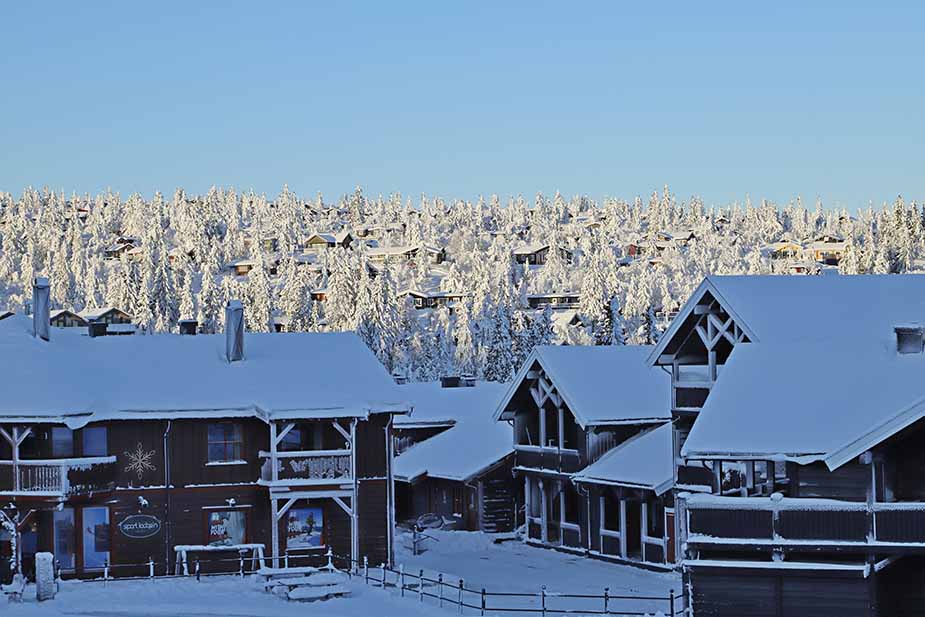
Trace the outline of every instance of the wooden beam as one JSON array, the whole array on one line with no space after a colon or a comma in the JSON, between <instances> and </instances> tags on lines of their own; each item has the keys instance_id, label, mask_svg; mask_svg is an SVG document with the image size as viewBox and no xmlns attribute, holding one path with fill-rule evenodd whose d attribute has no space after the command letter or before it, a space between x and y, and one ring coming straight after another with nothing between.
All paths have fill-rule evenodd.
<instances>
[{"instance_id":1,"label":"wooden beam","mask_svg":"<svg viewBox=\"0 0 925 617\"><path fill-rule=\"evenodd\" d=\"M337 503L348 516L353 516L353 509L347 506L340 497L336 496L332 498L335 503Z\"/></svg>"},{"instance_id":2,"label":"wooden beam","mask_svg":"<svg viewBox=\"0 0 925 617\"><path fill-rule=\"evenodd\" d=\"M275 438L275 443L274 445L278 446L288 433L294 428L295 424L293 423L289 423L284 427L282 431L277 434Z\"/></svg>"},{"instance_id":3,"label":"wooden beam","mask_svg":"<svg viewBox=\"0 0 925 617\"><path fill-rule=\"evenodd\" d=\"M711 304L710 306L700 305L695 305L693 312L694 315L716 315L720 314L721 308Z\"/></svg>"},{"instance_id":4,"label":"wooden beam","mask_svg":"<svg viewBox=\"0 0 925 617\"><path fill-rule=\"evenodd\" d=\"M342 427L336 419L332 423L333 427L343 436L352 447L352 440L349 432Z\"/></svg>"},{"instance_id":5,"label":"wooden beam","mask_svg":"<svg viewBox=\"0 0 925 617\"><path fill-rule=\"evenodd\" d=\"M286 513L294 504L298 499L294 497L287 500L287 501L282 508L279 508L275 515L276 517L276 522L278 523Z\"/></svg>"}]
</instances>

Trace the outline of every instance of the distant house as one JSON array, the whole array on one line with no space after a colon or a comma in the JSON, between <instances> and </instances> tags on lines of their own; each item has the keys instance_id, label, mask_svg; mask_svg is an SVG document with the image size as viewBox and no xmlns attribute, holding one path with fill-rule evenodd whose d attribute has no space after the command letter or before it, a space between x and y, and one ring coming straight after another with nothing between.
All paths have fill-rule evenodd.
<instances>
[{"instance_id":1,"label":"distant house","mask_svg":"<svg viewBox=\"0 0 925 617\"><path fill-rule=\"evenodd\" d=\"M60 327L64 328L75 327L85 327L89 324L85 318L78 314L66 309L59 309L50 312L50 325L54 327Z\"/></svg>"},{"instance_id":2,"label":"distant house","mask_svg":"<svg viewBox=\"0 0 925 617\"><path fill-rule=\"evenodd\" d=\"M232 261L226 266L237 276L246 276L257 266L259 262L253 259L246 258ZM272 276L278 275L279 259L274 259L267 262L267 273Z\"/></svg>"},{"instance_id":3,"label":"distant house","mask_svg":"<svg viewBox=\"0 0 925 617\"><path fill-rule=\"evenodd\" d=\"M347 248L354 242L353 235L348 231L342 231L340 232L333 232L315 233L308 237L305 243L306 248L315 250L338 247Z\"/></svg>"},{"instance_id":4,"label":"distant house","mask_svg":"<svg viewBox=\"0 0 925 617\"><path fill-rule=\"evenodd\" d=\"M413 301L416 309L424 309L440 307L448 307L453 305L469 296L471 294L457 292L435 291L428 292L412 289L408 289L398 293L397 297L401 299L409 296Z\"/></svg>"},{"instance_id":5,"label":"distant house","mask_svg":"<svg viewBox=\"0 0 925 617\"><path fill-rule=\"evenodd\" d=\"M80 317L84 319L87 325L92 322L107 324L106 334L115 335L127 335L134 334L137 329L132 320L132 316L120 309L115 307L101 307L99 308L89 308L79 313Z\"/></svg>"},{"instance_id":6,"label":"distant house","mask_svg":"<svg viewBox=\"0 0 925 617\"><path fill-rule=\"evenodd\" d=\"M824 234L817 237L810 243L806 246L805 253L807 257L825 265L838 265L845 252L847 245L843 238L829 234Z\"/></svg>"},{"instance_id":7,"label":"distant house","mask_svg":"<svg viewBox=\"0 0 925 617\"><path fill-rule=\"evenodd\" d=\"M531 294L527 296L528 305L532 308L537 309L541 309L548 306L552 309L565 309L576 308L580 302L580 294L573 292L559 292L561 293L537 294Z\"/></svg>"},{"instance_id":8,"label":"distant house","mask_svg":"<svg viewBox=\"0 0 925 617\"><path fill-rule=\"evenodd\" d=\"M119 260L129 249L133 248L132 244L116 243L104 248L104 259L111 260Z\"/></svg>"},{"instance_id":9,"label":"distant house","mask_svg":"<svg viewBox=\"0 0 925 617\"><path fill-rule=\"evenodd\" d=\"M370 248L366 253L368 259L374 262L399 261L411 261L417 258L420 253L424 253L429 263L436 265L444 262L446 258L446 254L445 249L422 244L410 245Z\"/></svg>"},{"instance_id":10,"label":"distant house","mask_svg":"<svg viewBox=\"0 0 925 617\"><path fill-rule=\"evenodd\" d=\"M515 510L522 501L519 483L515 483L512 476L513 448L511 426L492 420L493 409L507 387L503 384L473 381L460 378L446 378L440 382L410 384L399 387L414 408L410 416L396 419L393 431L397 456L395 463L397 520L412 523L425 515L459 529L494 533L514 530Z\"/></svg>"},{"instance_id":11,"label":"distant house","mask_svg":"<svg viewBox=\"0 0 925 617\"><path fill-rule=\"evenodd\" d=\"M513 250L513 255L516 262L521 264L530 265L544 265L547 261L551 245L547 244L531 244L518 247ZM572 258L572 252L565 248L559 247L557 249L562 259L567 262L571 262Z\"/></svg>"},{"instance_id":12,"label":"distant house","mask_svg":"<svg viewBox=\"0 0 925 617\"><path fill-rule=\"evenodd\" d=\"M766 254L771 260L786 260L799 258L803 252L803 248L801 244L788 239L786 239L772 243L764 248L762 252Z\"/></svg>"}]
</instances>

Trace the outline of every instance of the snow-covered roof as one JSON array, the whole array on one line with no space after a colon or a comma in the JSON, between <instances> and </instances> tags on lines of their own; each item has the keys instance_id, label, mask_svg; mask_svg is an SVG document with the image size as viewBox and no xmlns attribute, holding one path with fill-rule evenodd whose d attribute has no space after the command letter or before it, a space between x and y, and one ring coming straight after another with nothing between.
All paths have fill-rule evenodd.
<instances>
[{"instance_id":1,"label":"snow-covered roof","mask_svg":"<svg viewBox=\"0 0 925 617\"><path fill-rule=\"evenodd\" d=\"M507 422L494 422L490 405L473 409L458 409L457 421L453 427L414 445L395 459L394 466L395 477L400 480L411 481L425 476L456 481L466 481L491 468L513 452L513 429ZM457 390L476 390L477 388L457 388ZM502 388L493 388L495 393Z\"/></svg>"},{"instance_id":2,"label":"snow-covered roof","mask_svg":"<svg viewBox=\"0 0 925 617\"><path fill-rule=\"evenodd\" d=\"M538 346L521 368L495 414L496 420L511 415L507 408L536 362L541 366L581 426L658 421L670 419L670 396L669 377L662 369L649 367L645 361L651 346L620 345L616 346Z\"/></svg>"},{"instance_id":3,"label":"snow-covered roof","mask_svg":"<svg viewBox=\"0 0 925 617\"><path fill-rule=\"evenodd\" d=\"M748 333L751 342L737 345L705 403L684 446L683 455L692 458L770 458L807 462L821 459L833 470L925 415L925 354L898 354L894 326L925 320L925 281L921 277L901 275L876 276L782 277L709 277L693 295L693 303L707 288ZM687 305L663 339L669 338L676 324L682 323ZM654 363L659 348L648 359Z\"/></svg>"},{"instance_id":4,"label":"snow-covered roof","mask_svg":"<svg viewBox=\"0 0 925 617\"><path fill-rule=\"evenodd\" d=\"M388 373L354 333L329 333L245 334L244 361L229 363L224 358L225 335L166 335L87 337L68 329L55 330L48 342L33 337L31 320L21 315L0 321L0 356L3 360L3 394L0 398L0 420L65 422L75 428L92 421L121 418L202 417L283 417L348 416L365 417L368 413L407 412L409 406Z\"/></svg>"},{"instance_id":5,"label":"snow-covered roof","mask_svg":"<svg viewBox=\"0 0 925 617\"><path fill-rule=\"evenodd\" d=\"M79 312L79 316L90 321L96 320L100 318L104 315L112 311L117 311L125 315L129 315L126 312L116 307L108 306L95 308L87 308Z\"/></svg>"},{"instance_id":6,"label":"snow-covered roof","mask_svg":"<svg viewBox=\"0 0 925 617\"><path fill-rule=\"evenodd\" d=\"M423 424L456 422L471 417L482 417L490 419L499 401L509 385L492 382L479 382L473 387L442 387L440 382L427 382L425 383L411 383L398 386L403 400L408 401L412 408L410 415L396 418L395 423L396 428L407 428Z\"/></svg>"},{"instance_id":7,"label":"snow-covered roof","mask_svg":"<svg viewBox=\"0 0 925 617\"><path fill-rule=\"evenodd\" d=\"M516 255L527 255L537 253L545 249L549 249L549 244L544 244L537 243L533 244L528 244L519 246L513 249L513 253Z\"/></svg>"},{"instance_id":8,"label":"snow-covered roof","mask_svg":"<svg viewBox=\"0 0 925 617\"><path fill-rule=\"evenodd\" d=\"M672 424L668 422L638 434L632 437L603 455L600 459L573 476L573 481L624 486L652 490L659 496L672 486L674 479L672 455L673 447Z\"/></svg>"}]
</instances>

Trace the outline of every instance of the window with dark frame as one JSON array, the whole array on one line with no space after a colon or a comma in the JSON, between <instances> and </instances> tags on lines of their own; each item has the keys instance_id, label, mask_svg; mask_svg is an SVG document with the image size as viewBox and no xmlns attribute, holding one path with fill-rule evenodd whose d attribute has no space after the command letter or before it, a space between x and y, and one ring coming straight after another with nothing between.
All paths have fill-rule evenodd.
<instances>
[{"instance_id":1,"label":"window with dark frame","mask_svg":"<svg viewBox=\"0 0 925 617\"><path fill-rule=\"evenodd\" d=\"M208 425L208 462L229 462L242 460L243 443L242 430L239 423L215 423Z\"/></svg>"},{"instance_id":2,"label":"window with dark frame","mask_svg":"<svg viewBox=\"0 0 925 617\"><path fill-rule=\"evenodd\" d=\"M81 455L85 457L104 456L108 456L108 431L106 426L96 426L94 427L86 427L81 430Z\"/></svg>"},{"instance_id":3,"label":"window with dark frame","mask_svg":"<svg viewBox=\"0 0 925 617\"><path fill-rule=\"evenodd\" d=\"M66 427L52 427L50 432L52 455L53 458L65 458L74 456L74 444L73 431Z\"/></svg>"}]
</instances>

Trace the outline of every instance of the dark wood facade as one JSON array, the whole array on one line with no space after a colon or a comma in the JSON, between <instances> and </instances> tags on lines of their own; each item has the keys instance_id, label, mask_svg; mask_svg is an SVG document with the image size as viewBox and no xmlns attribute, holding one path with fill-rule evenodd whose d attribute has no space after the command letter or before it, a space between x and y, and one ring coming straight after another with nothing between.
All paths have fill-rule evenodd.
<instances>
[{"instance_id":1,"label":"dark wood facade","mask_svg":"<svg viewBox=\"0 0 925 617\"><path fill-rule=\"evenodd\" d=\"M524 519L527 541L546 546L583 550L595 555L622 561L666 565L674 562L673 526L665 524L673 503L671 494L657 495L653 490L623 486L616 482L605 484L580 481L580 473L613 449L652 426L652 423L581 426L552 379L537 361L531 368L506 407L513 412L515 451L514 470L524 484ZM651 461L639 461L641 466Z\"/></svg>"},{"instance_id":2,"label":"dark wood facade","mask_svg":"<svg viewBox=\"0 0 925 617\"><path fill-rule=\"evenodd\" d=\"M0 495L17 506L21 536L19 544L24 572L31 574L35 551L54 552L66 576L95 576L107 565L113 577L147 573L147 561L154 560L157 573L175 570L177 546L212 547L188 551L188 559L202 558L202 570L237 570L240 544L262 544L268 561L275 555L321 555L329 546L345 567L349 557L375 564L392 562L393 495L390 413L361 417L268 421L252 417L119 420L94 423L70 432L63 424L2 425L4 439L0 439ZM305 533L305 518L315 525ZM269 466L273 459L277 464L276 475Z\"/></svg>"}]
</instances>

